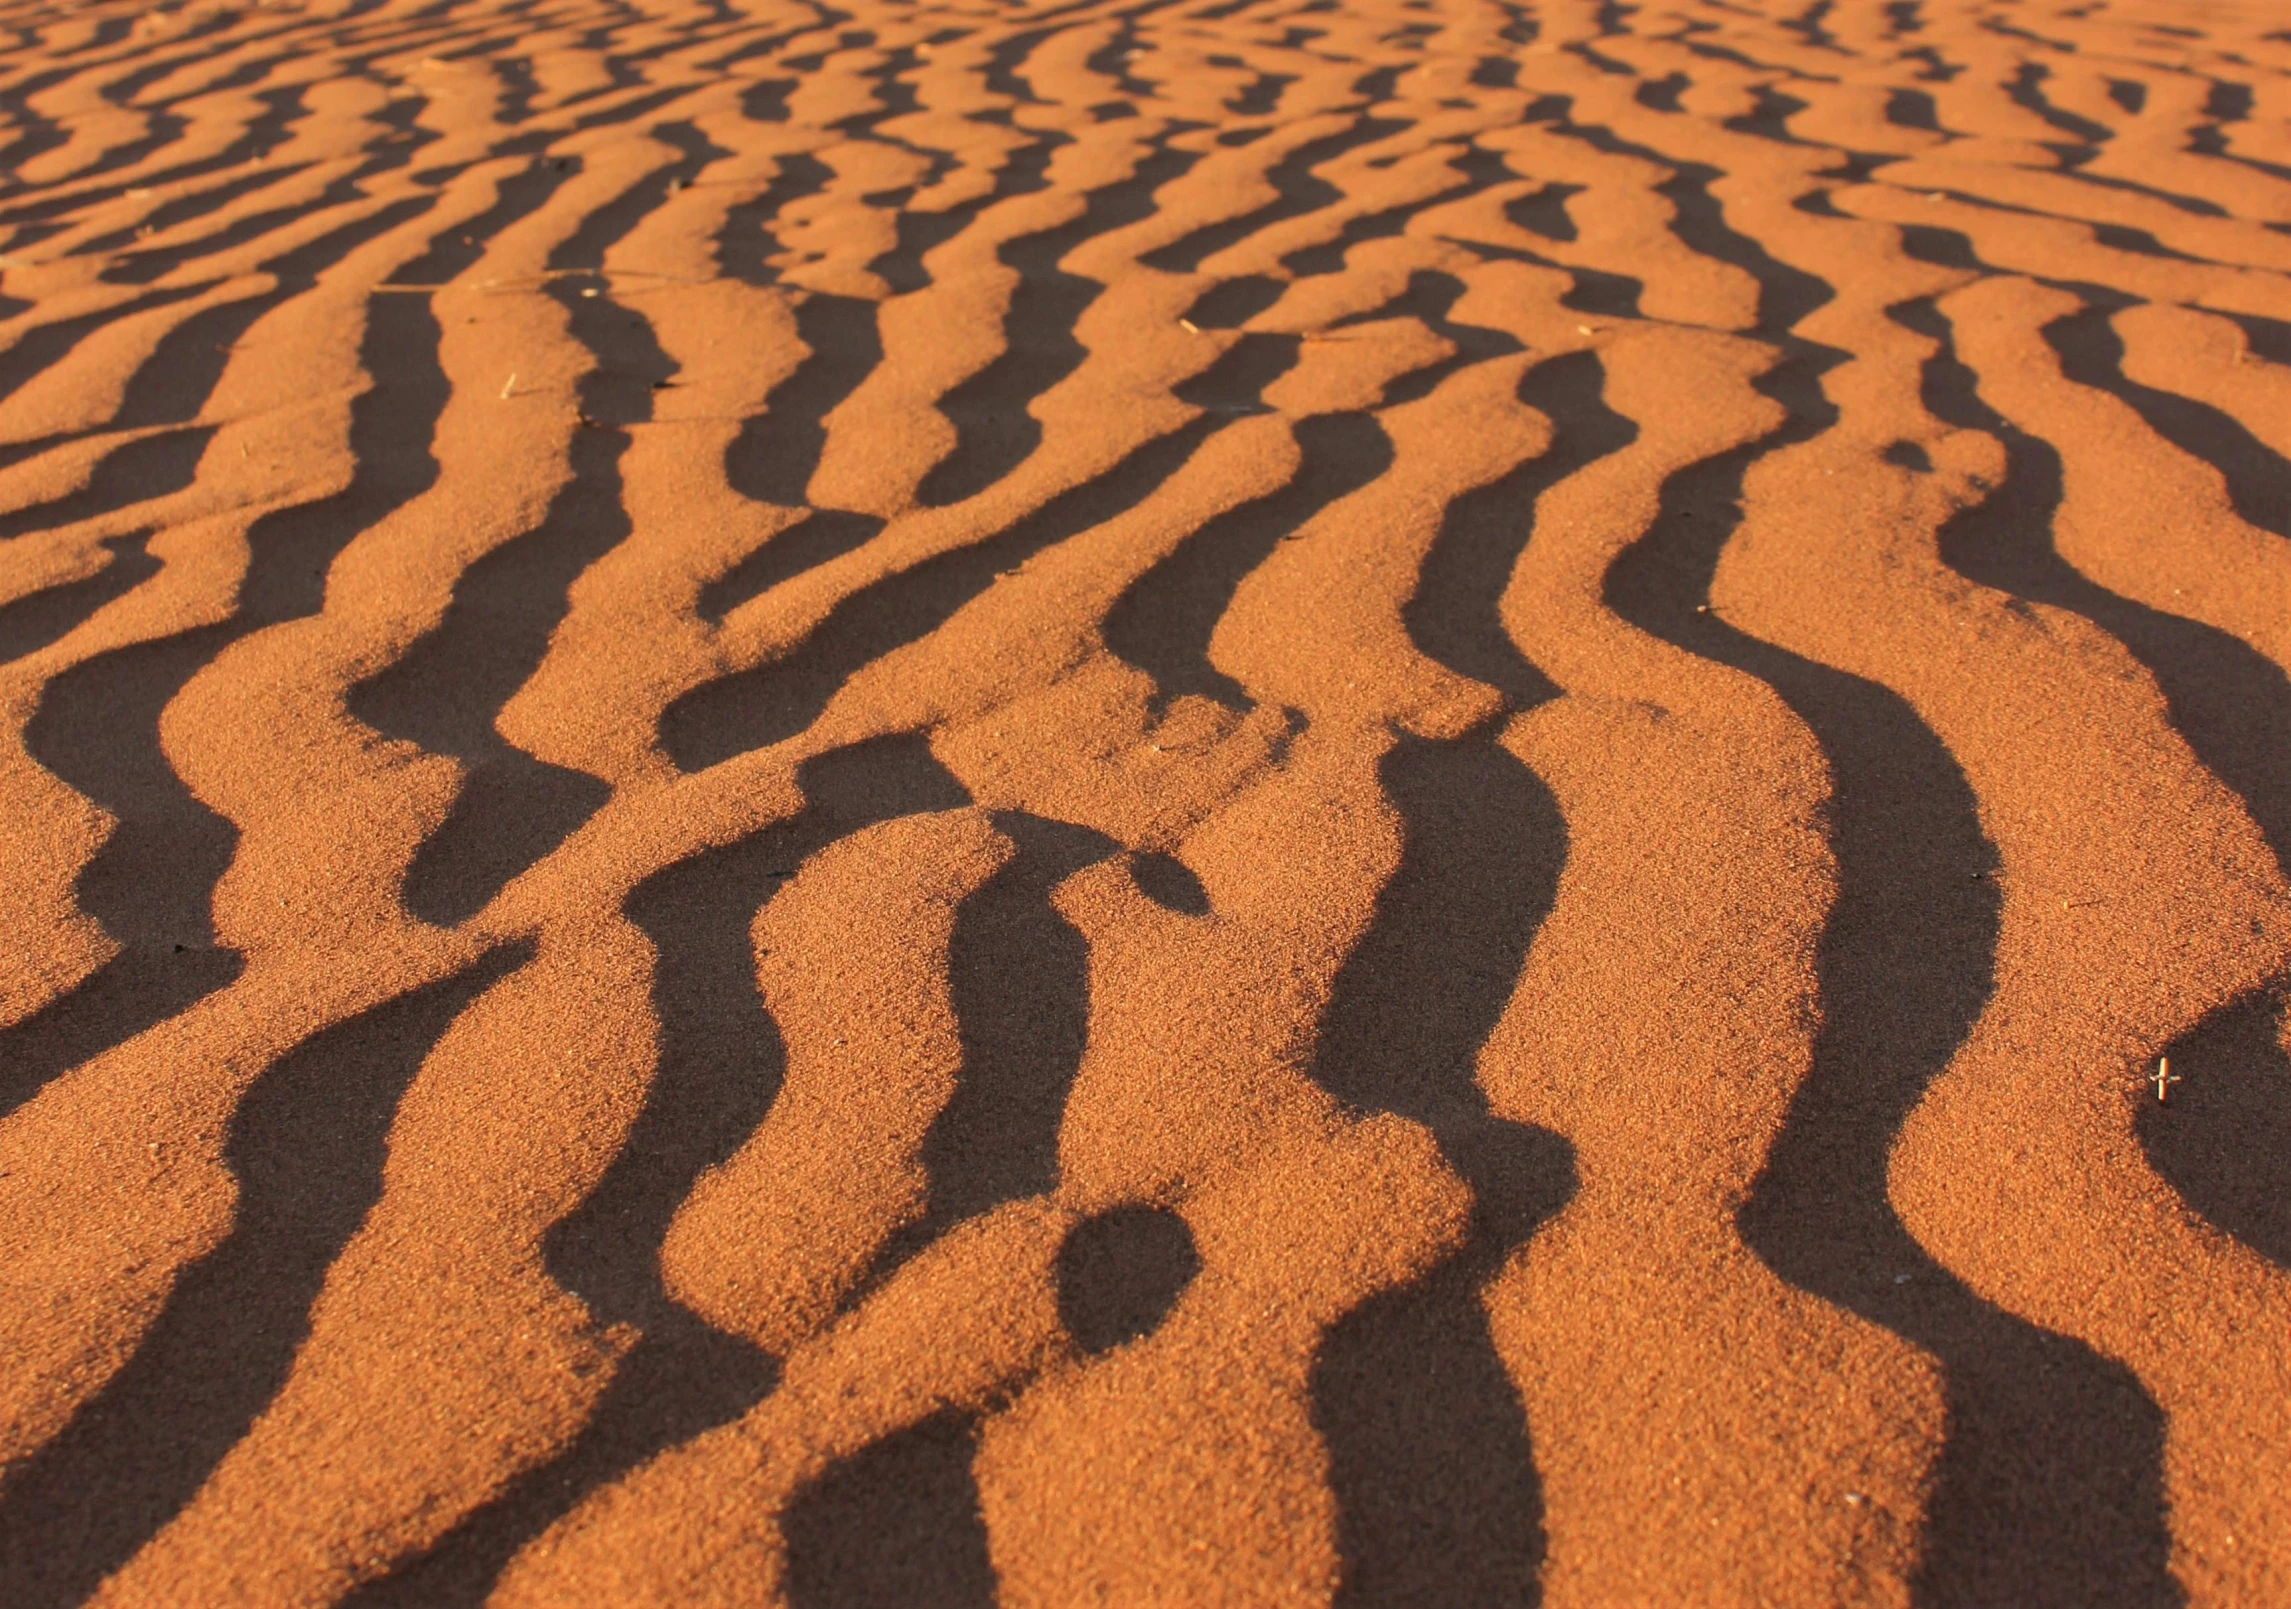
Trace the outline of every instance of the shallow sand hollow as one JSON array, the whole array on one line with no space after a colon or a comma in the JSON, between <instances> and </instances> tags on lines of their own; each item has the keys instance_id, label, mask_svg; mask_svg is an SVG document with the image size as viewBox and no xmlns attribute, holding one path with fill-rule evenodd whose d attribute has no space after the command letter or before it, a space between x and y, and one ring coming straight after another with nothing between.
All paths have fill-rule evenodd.
<instances>
[{"instance_id":1,"label":"shallow sand hollow","mask_svg":"<svg viewBox=\"0 0 2291 1609\"><path fill-rule=\"evenodd\" d=\"M2291 1598L2291 29L2274 0L1187 0L116 4L0 6L0 1490L0 1604L1116 1605L2281 1606Z\"/></svg>"}]
</instances>

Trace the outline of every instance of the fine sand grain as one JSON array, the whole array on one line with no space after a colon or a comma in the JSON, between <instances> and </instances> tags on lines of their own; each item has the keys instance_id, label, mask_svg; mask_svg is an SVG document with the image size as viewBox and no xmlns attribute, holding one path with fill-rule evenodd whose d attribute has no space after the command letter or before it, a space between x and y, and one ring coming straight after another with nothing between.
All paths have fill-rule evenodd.
<instances>
[{"instance_id":1,"label":"fine sand grain","mask_svg":"<svg viewBox=\"0 0 2291 1609\"><path fill-rule=\"evenodd\" d=\"M0 4L0 1594L4 1606L1259 1605L2283 1609L2291 1592L2291 20L2281 0L53 0Z\"/></svg>"}]
</instances>

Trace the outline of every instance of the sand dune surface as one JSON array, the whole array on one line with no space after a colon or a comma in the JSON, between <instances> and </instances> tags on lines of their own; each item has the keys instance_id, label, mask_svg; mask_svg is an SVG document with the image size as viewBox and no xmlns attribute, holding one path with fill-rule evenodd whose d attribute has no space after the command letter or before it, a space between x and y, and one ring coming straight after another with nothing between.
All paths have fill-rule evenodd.
<instances>
[{"instance_id":1,"label":"sand dune surface","mask_svg":"<svg viewBox=\"0 0 2291 1609\"><path fill-rule=\"evenodd\" d=\"M865 1605L2272 1606L2291 1604L2291 14L2265 0L46 0L0 6L0 1369L0 1602L13 1606Z\"/></svg>"}]
</instances>

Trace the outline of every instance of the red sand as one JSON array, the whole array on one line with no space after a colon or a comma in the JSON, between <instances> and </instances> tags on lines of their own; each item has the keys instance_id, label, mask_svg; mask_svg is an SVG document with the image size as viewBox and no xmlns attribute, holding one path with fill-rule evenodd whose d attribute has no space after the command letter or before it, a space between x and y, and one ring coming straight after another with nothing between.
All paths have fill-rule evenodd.
<instances>
[{"instance_id":1,"label":"red sand","mask_svg":"<svg viewBox=\"0 0 2291 1609\"><path fill-rule=\"evenodd\" d=\"M2275 0L1086 0L1063 4L97 3L0 14L0 1452L0 1603L45 1604L2286 1605L2291 1585L2291 18Z\"/></svg>"}]
</instances>

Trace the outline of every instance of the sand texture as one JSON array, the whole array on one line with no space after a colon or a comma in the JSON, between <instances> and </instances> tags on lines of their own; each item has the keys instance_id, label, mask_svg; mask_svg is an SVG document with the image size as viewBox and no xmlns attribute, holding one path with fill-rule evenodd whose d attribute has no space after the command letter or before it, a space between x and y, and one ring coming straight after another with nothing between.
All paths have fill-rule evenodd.
<instances>
[{"instance_id":1,"label":"sand texture","mask_svg":"<svg viewBox=\"0 0 2291 1609\"><path fill-rule=\"evenodd\" d=\"M2284 1609L2291 1586L2291 5L2258 0L18 0L0 27L0 1606L62 1606L1605 1606Z\"/></svg>"}]
</instances>

